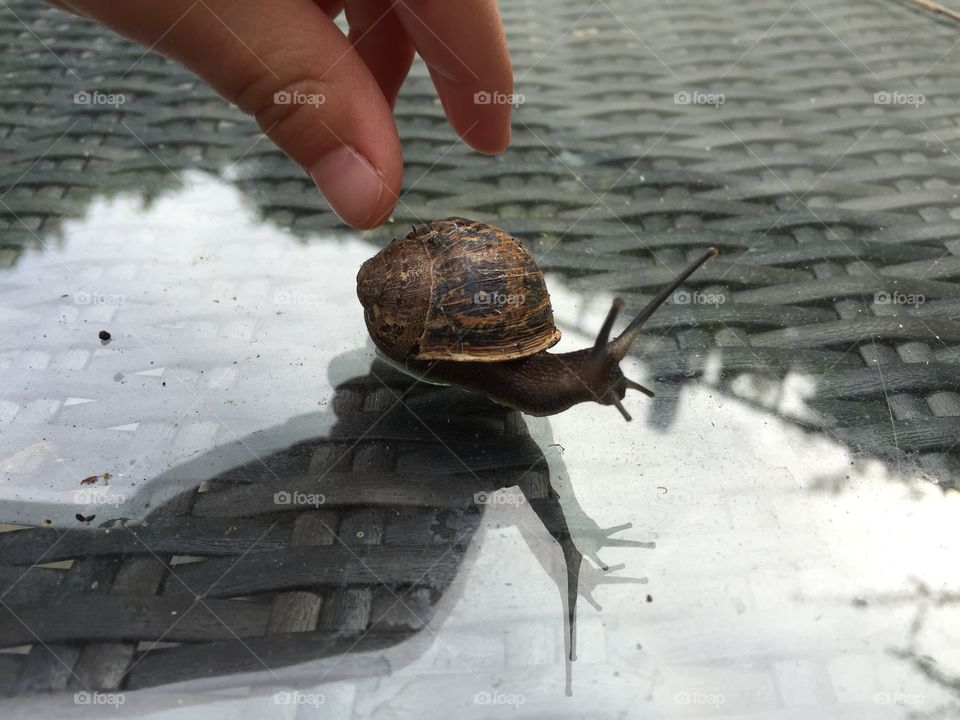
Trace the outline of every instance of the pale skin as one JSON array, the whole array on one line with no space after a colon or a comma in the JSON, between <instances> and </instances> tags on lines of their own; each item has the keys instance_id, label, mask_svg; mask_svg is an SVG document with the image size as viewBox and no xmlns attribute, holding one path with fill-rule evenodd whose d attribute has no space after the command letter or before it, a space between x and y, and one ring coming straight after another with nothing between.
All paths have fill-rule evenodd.
<instances>
[{"instance_id":1,"label":"pale skin","mask_svg":"<svg viewBox=\"0 0 960 720\"><path fill-rule=\"evenodd\" d=\"M475 103L477 92L502 97L512 93L512 69L495 0L269 0L49 0L57 7L100 23L137 42L177 60L201 77L226 99L254 117L266 135L311 176L340 219L356 228L373 228L386 220L398 202L403 172L402 151L392 108L416 52L425 60L450 125L461 139L480 152L495 154L505 150L510 138L510 103ZM323 98L322 102L276 103L277 92L292 98ZM332 20L344 10L350 29L345 36Z\"/></svg>"}]
</instances>

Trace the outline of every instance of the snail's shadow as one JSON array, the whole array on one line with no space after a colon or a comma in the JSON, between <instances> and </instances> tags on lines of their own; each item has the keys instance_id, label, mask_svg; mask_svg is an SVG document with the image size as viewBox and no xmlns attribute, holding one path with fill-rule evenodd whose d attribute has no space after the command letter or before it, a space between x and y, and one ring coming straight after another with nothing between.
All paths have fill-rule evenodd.
<instances>
[{"instance_id":1,"label":"snail's shadow","mask_svg":"<svg viewBox=\"0 0 960 720\"><path fill-rule=\"evenodd\" d=\"M43 562L76 559L58 588L58 603L80 604L95 619L94 628L50 620L25 587L7 613L0 612L2 645L33 644L13 691L49 689L30 680L45 662L62 664L66 646L75 649L64 685L79 689L138 688L235 673L256 673L310 662L306 680L366 677L391 671L384 650L405 641L404 660L413 659L431 643L421 629L438 627L456 599L447 596L490 507L506 505L528 547L559 590L564 613L555 626L564 637L567 693L571 692L578 595L600 610L592 591L602 582L646 582L613 574L598 556L603 546L654 546L610 537L630 524L602 530L580 507L558 452L532 439L522 416L473 394L418 382L376 360L367 372L338 382L329 411L301 418L213 449L164 475L183 479L245 451L250 460L207 478L154 509L141 524L121 518L97 518L98 528L70 531L70 542L56 543L63 531L47 528L0 535L0 548L10 564L31 565L44 548ZM353 356L344 356L330 365L332 378L358 367ZM26 635L16 616L29 611L41 645ZM306 426L330 430L304 438ZM261 456L256 447L281 447ZM111 600L121 593L123 608Z\"/></svg>"}]
</instances>

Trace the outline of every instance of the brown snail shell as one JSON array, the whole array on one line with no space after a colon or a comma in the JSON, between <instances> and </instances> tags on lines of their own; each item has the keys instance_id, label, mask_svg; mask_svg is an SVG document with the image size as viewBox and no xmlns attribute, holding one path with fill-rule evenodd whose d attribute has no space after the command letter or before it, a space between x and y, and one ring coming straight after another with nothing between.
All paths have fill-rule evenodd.
<instances>
[{"instance_id":1,"label":"brown snail shell","mask_svg":"<svg viewBox=\"0 0 960 720\"><path fill-rule=\"evenodd\" d=\"M368 331L380 350L393 360L436 360L498 362L530 356L554 346L561 337L555 326L549 296L542 272L526 248L505 230L480 222L452 217L415 227L403 238L394 239L389 245L363 264L357 276L357 290Z\"/></svg>"}]
</instances>

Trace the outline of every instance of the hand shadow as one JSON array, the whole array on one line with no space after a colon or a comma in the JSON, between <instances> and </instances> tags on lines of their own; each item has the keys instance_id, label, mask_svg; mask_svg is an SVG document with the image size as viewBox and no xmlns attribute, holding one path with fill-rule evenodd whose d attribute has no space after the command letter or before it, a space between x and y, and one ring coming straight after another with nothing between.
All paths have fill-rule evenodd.
<instances>
[{"instance_id":1,"label":"hand shadow","mask_svg":"<svg viewBox=\"0 0 960 720\"><path fill-rule=\"evenodd\" d=\"M421 383L376 360L367 374L335 380L358 368L358 357L346 355L332 362L334 420L328 412L305 416L213 449L163 475L186 478L244 450L251 459L188 488L138 522L110 517L96 529L37 528L0 535L1 572L24 575L0 605L0 646L32 646L7 676L6 694L62 689L135 689L195 679L305 665L288 676L311 682L383 675L392 669L382 650L406 641L412 660L430 644L431 636L417 642L423 628L434 619L497 490L518 487L534 513L518 513L518 525L526 543L560 590L563 605L567 695L572 689L571 661L576 658L576 609L578 594L599 610L593 591L601 583L642 582L646 579L613 576L597 554L605 546L654 547L646 543L610 538L630 524L602 529L579 507L558 452L548 462L543 449L529 435L524 417L472 393ZM549 547L536 538L534 515L556 543ZM62 560L75 561L67 571L34 566ZM303 431L310 427L331 429L320 436ZM549 424L540 419L537 434L549 433ZM261 456L256 448L282 448Z\"/></svg>"}]
</instances>

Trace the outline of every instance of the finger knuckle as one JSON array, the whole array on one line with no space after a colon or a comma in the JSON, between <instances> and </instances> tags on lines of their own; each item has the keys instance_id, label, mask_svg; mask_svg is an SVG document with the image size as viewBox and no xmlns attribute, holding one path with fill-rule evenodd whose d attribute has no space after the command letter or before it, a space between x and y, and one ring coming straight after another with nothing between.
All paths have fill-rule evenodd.
<instances>
[{"instance_id":1,"label":"finger knuckle","mask_svg":"<svg viewBox=\"0 0 960 720\"><path fill-rule=\"evenodd\" d=\"M262 129L266 132L290 126L296 127L300 122L316 122L316 115L325 103L329 88L327 84L317 78L307 77L292 79L279 79L272 77L255 79L239 88L233 97L233 101L240 109L254 117Z\"/></svg>"}]
</instances>

